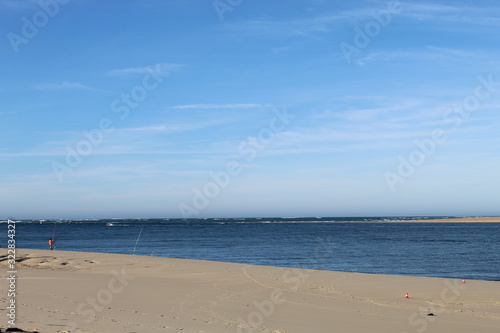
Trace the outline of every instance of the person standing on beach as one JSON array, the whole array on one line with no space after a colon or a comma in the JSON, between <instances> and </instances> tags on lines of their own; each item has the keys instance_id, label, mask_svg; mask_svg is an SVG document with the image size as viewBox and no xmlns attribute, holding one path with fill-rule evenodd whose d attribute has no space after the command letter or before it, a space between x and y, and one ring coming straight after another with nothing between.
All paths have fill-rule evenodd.
<instances>
[{"instance_id":1,"label":"person standing on beach","mask_svg":"<svg viewBox=\"0 0 500 333\"><path fill-rule=\"evenodd\" d=\"M53 250L54 241L51 237L48 241L49 246L50 250Z\"/></svg>"}]
</instances>

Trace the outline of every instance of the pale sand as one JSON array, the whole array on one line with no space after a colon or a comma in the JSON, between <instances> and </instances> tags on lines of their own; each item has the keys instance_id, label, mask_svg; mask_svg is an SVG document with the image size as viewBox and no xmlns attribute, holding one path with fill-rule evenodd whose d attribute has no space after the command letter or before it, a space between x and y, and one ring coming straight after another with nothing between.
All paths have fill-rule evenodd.
<instances>
[{"instance_id":1,"label":"pale sand","mask_svg":"<svg viewBox=\"0 0 500 333\"><path fill-rule=\"evenodd\" d=\"M462 217L464 218L459 218L439 219L417 220L393 221L396 222L405 222L414 223L418 222L431 223L500 223L500 217Z\"/></svg>"},{"instance_id":2,"label":"pale sand","mask_svg":"<svg viewBox=\"0 0 500 333\"><path fill-rule=\"evenodd\" d=\"M17 327L25 330L35 329L43 333L66 332L136 332L140 333L155 332L290 332L306 333L323 332L368 332L372 333L429 332L485 332L498 333L500 329L500 282L476 281L468 280L464 285L461 280L430 278L391 276L281 268L192 260L109 254L32 250L18 250L17 309ZM7 301L6 280L2 279L2 305ZM2 256L2 277L6 276L6 256ZM6 316L2 315L1 327L6 328ZM409 299L405 299L405 293L409 293Z\"/></svg>"}]
</instances>

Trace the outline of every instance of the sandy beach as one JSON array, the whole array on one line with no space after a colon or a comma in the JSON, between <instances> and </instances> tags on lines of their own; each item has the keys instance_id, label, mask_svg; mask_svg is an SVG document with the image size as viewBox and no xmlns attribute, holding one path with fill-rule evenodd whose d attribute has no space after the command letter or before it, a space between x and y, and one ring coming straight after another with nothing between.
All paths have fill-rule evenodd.
<instances>
[{"instance_id":1,"label":"sandy beach","mask_svg":"<svg viewBox=\"0 0 500 333\"><path fill-rule=\"evenodd\" d=\"M109 254L17 249L17 257L15 326L25 331L37 331L41 333L68 332L206 332L267 332L271 333L340 332L408 333L413 332L497 332L500 325L500 282L431 278L392 276L269 267L193 260ZM4 312L8 312L7 256L2 256L2 301ZM8 317L4 315L0 327L6 331Z\"/></svg>"},{"instance_id":2,"label":"sandy beach","mask_svg":"<svg viewBox=\"0 0 500 333\"><path fill-rule=\"evenodd\" d=\"M438 219L409 220L403 221L394 221L397 222L402 222L419 223L417 222L426 223L500 223L500 217L464 217L460 218Z\"/></svg>"}]
</instances>

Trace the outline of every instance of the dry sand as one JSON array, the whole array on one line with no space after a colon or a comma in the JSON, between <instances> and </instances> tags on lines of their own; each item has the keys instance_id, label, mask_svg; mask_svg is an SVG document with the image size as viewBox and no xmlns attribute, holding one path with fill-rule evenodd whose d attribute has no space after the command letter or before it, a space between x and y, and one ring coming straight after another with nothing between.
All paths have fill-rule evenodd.
<instances>
[{"instance_id":1,"label":"dry sand","mask_svg":"<svg viewBox=\"0 0 500 333\"><path fill-rule=\"evenodd\" d=\"M408 222L413 223L417 222L434 223L500 223L500 217L463 217L461 218L438 219L415 220L397 221L395 222Z\"/></svg>"},{"instance_id":2,"label":"dry sand","mask_svg":"<svg viewBox=\"0 0 500 333\"><path fill-rule=\"evenodd\" d=\"M67 332L145 333L152 332L270 332L274 333L355 332L385 333L438 332L483 332L498 333L500 329L500 282L461 280L362 274L270 267L192 260L108 254L36 250L18 250L16 293L16 326L26 331L36 330L42 333ZM6 256L2 256L2 305L7 303ZM2 333L7 326L7 318L3 314Z\"/></svg>"}]
</instances>

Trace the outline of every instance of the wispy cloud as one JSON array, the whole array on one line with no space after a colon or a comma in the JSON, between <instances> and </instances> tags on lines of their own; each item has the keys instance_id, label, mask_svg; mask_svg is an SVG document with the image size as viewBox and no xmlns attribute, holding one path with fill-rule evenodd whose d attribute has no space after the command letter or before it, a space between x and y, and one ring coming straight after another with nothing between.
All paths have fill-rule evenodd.
<instances>
[{"instance_id":1,"label":"wispy cloud","mask_svg":"<svg viewBox=\"0 0 500 333\"><path fill-rule=\"evenodd\" d=\"M166 134L180 132L184 132L203 129L209 127L221 125L237 121L233 118L225 118L227 119L222 118L222 119L211 120L194 122L193 121L187 122L179 122L166 125L159 125L145 126L130 128L115 129L114 131L117 133L138 133L136 134L160 133L162 132Z\"/></svg>"},{"instance_id":2,"label":"wispy cloud","mask_svg":"<svg viewBox=\"0 0 500 333\"><path fill-rule=\"evenodd\" d=\"M381 51L370 53L362 57L358 58L355 62L358 66L362 67L374 62L385 62L408 61L450 61L454 60L459 61L466 61L469 63L472 61L484 61L484 58L491 58L491 54L478 50L473 52L471 51L459 49L445 48L428 45L425 49L403 51L399 50L389 51Z\"/></svg>"},{"instance_id":3,"label":"wispy cloud","mask_svg":"<svg viewBox=\"0 0 500 333\"><path fill-rule=\"evenodd\" d=\"M422 21L425 20L439 20L439 22L466 22L477 25L500 25L500 20L497 15L500 11L500 7L483 7L476 3L474 7L466 6L457 6L432 3L427 3L403 2L401 15L407 17Z\"/></svg>"},{"instance_id":4,"label":"wispy cloud","mask_svg":"<svg viewBox=\"0 0 500 333\"><path fill-rule=\"evenodd\" d=\"M232 23L228 23L220 28L229 31L236 31L239 35L243 33L248 35L285 36L297 36L316 37L318 34L332 31L337 25L347 22L353 22L370 17L373 10L377 8L384 8L387 6L385 2L381 2L365 8L360 8L304 17L287 19L258 19L242 20Z\"/></svg>"},{"instance_id":5,"label":"wispy cloud","mask_svg":"<svg viewBox=\"0 0 500 333\"><path fill-rule=\"evenodd\" d=\"M32 87L38 90L43 91L65 90L69 89L84 90L96 91L96 89L90 87L80 83L74 82L69 82L65 81L61 83L43 83L33 84Z\"/></svg>"},{"instance_id":6,"label":"wispy cloud","mask_svg":"<svg viewBox=\"0 0 500 333\"><path fill-rule=\"evenodd\" d=\"M367 5L361 8L350 9L336 12L328 12L320 15L297 18L279 19L259 19L243 20L226 24L220 28L229 31L235 31L239 35L244 34L258 36L262 35L271 36L306 36L316 38L322 33L334 32L342 24L354 24L363 20L372 20L374 12L387 9L387 1L372 1ZM474 5L473 7L425 2L416 3L412 2L401 2L401 12L396 16L425 23L424 27L433 27L438 24L449 28L445 23L469 23L463 28L470 29L471 25L478 26L488 26L495 27L500 25L500 7ZM430 26L428 21L433 21Z\"/></svg>"},{"instance_id":7,"label":"wispy cloud","mask_svg":"<svg viewBox=\"0 0 500 333\"><path fill-rule=\"evenodd\" d=\"M338 111L326 110L319 114L313 115L312 119L313 118L320 119L326 119L330 118L343 120L350 121L370 121L374 119L380 118L381 115L387 113L387 112L400 111L405 108L402 106L394 106L392 107L370 108Z\"/></svg>"},{"instance_id":8,"label":"wispy cloud","mask_svg":"<svg viewBox=\"0 0 500 333\"><path fill-rule=\"evenodd\" d=\"M21 113L21 111L2 111L1 113L0 111L0 116L4 116L9 115Z\"/></svg>"},{"instance_id":9,"label":"wispy cloud","mask_svg":"<svg viewBox=\"0 0 500 333\"><path fill-rule=\"evenodd\" d=\"M53 152L47 151L43 151L33 152L27 151L29 152L0 152L0 157L35 157L56 156L65 156L65 153Z\"/></svg>"},{"instance_id":10,"label":"wispy cloud","mask_svg":"<svg viewBox=\"0 0 500 333\"><path fill-rule=\"evenodd\" d=\"M160 125L158 126L147 126L131 128L125 128L117 130L118 131L140 132L149 132L164 131L168 128L166 126Z\"/></svg>"},{"instance_id":11,"label":"wispy cloud","mask_svg":"<svg viewBox=\"0 0 500 333\"><path fill-rule=\"evenodd\" d=\"M205 171L194 171L179 169L180 170L172 169L166 170L155 163L151 162L138 163L134 161L131 161L131 165L127 166L110 166L90 168L83 170L79 170L78 176L83 177L90 177L107 178L117 180L127 180L157 176L182 176L205 175Z\"/></svg>"},{"instance_id":12,"label":"wispy cloud","mask_svg":"<svg viewBox=\"0 0 500 333\"><path fill-rule=\"evenodd\" d=\"M35 1L29 1L9 0L0 0L0 7L17 10L27 9L35 7Z\"/></svg>"},{"instance_id":13,"label":"wispy cloud","mask_svg":"<svg viewBox=\"0 0 500 333\"><path fill-rule=\"evenodd\" d=\"M127 75L146 74L153 72L160 73L164 73L179 69L185 66L180 64L163 63L159 63L153 66L137 67L132 67L112 70L106 73L107 75L112 76L123 76Z\"/></svg>"},{"instance_id":14,"label":"wispy cloud","mask_svg":"<svg viewBox=\"0 0 500 333\"><path fill-rule=\"evenodd\" d=\"M180 105L172 107L174 109L228 109L249 108L257 108L272 107L272 105L262 104L191 104L187 105Z\"/></svg>"}]
</instances>

